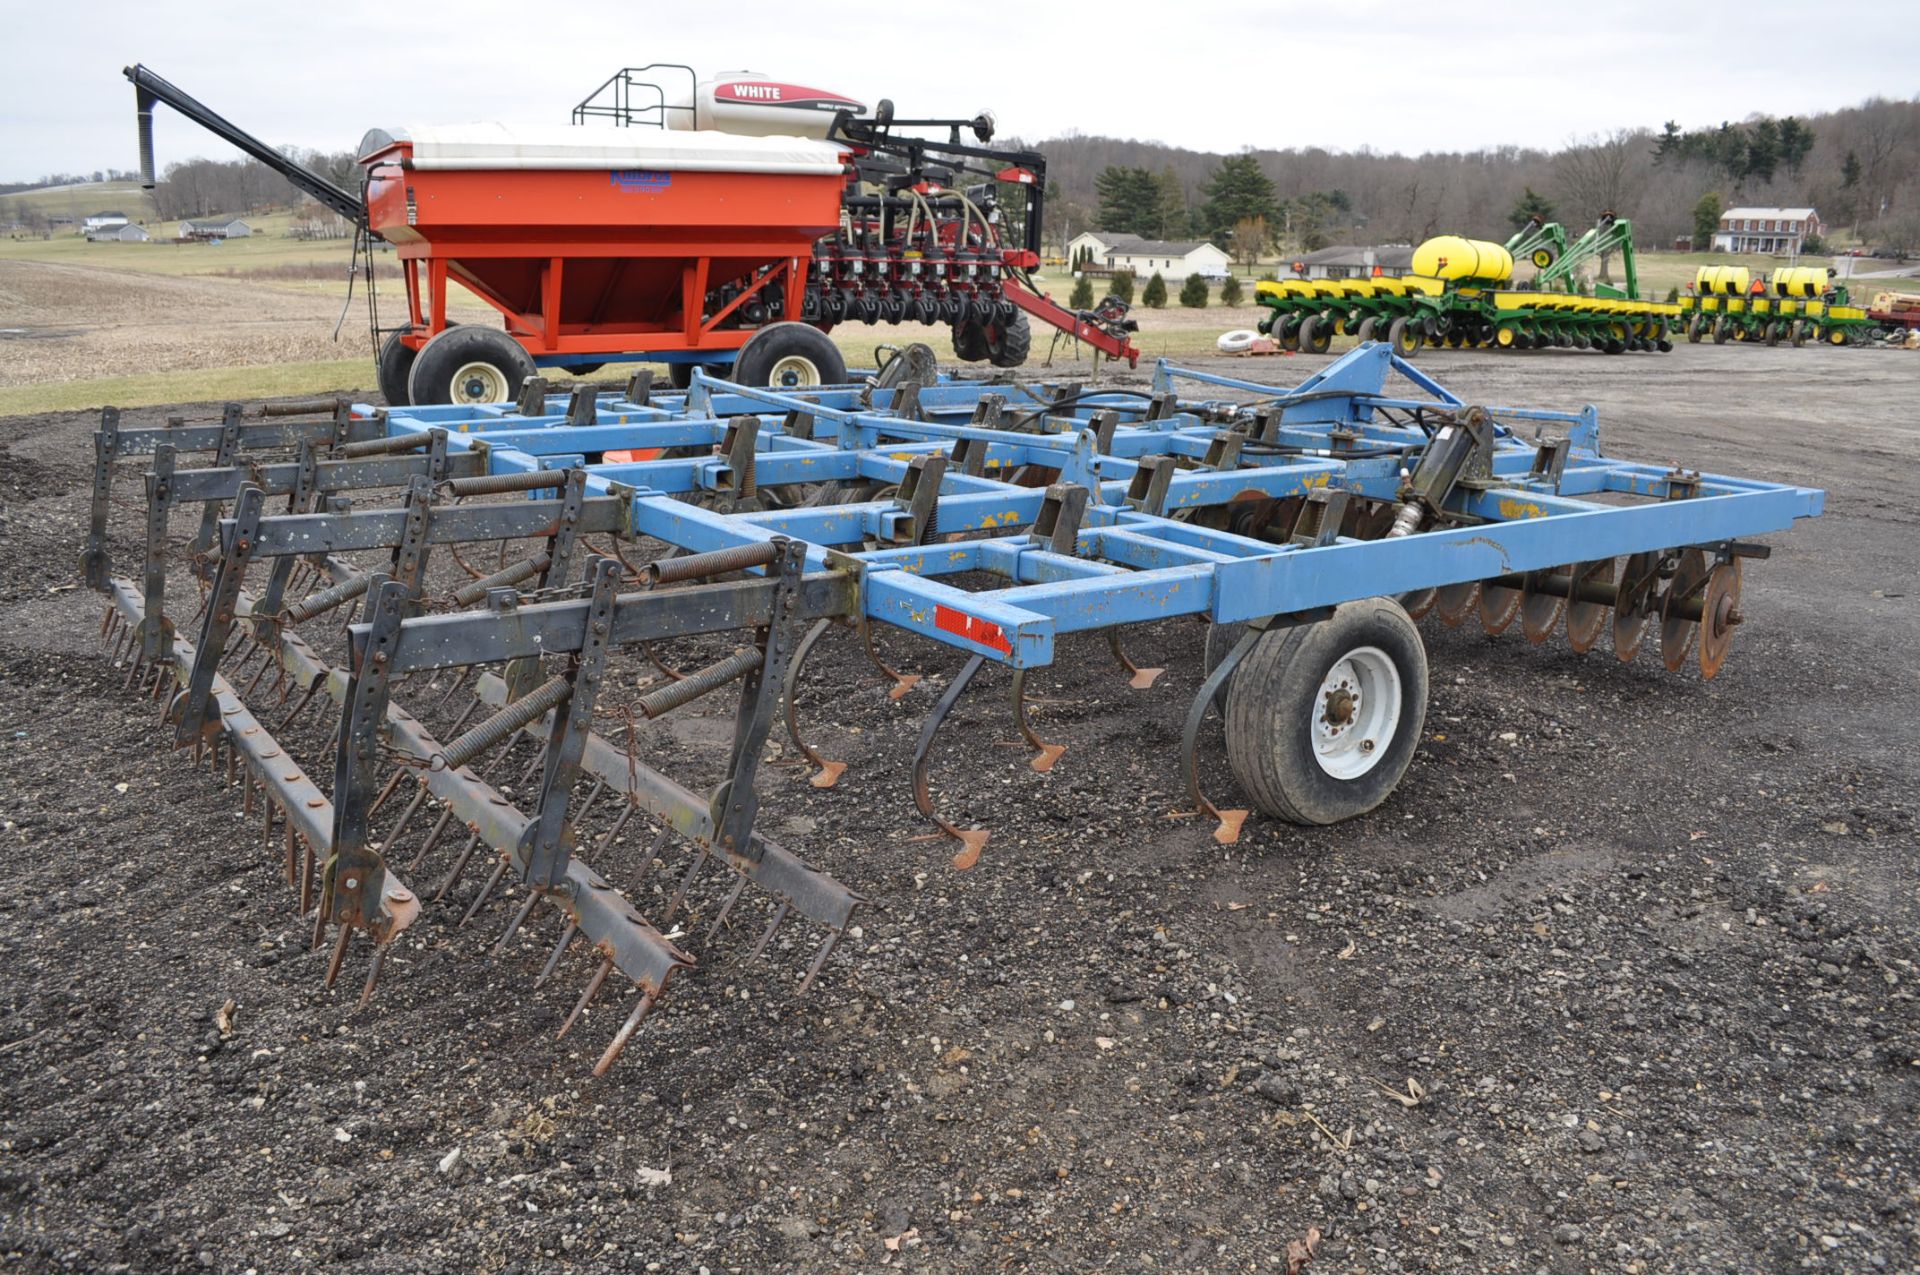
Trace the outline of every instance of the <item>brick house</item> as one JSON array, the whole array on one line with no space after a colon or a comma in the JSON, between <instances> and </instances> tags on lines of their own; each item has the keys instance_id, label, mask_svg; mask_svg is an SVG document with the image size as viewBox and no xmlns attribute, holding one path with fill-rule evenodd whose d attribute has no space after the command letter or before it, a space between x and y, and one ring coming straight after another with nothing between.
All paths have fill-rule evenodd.
<instances>
[{"instance_id":1,"label":"brick house","mask_svg":"<svg viewBox=\"0 0 1920 1275\"><path fill-rule=\"evenodd\" d=\"M1815 209L1808 207L1793 208L1737 207L1724 212L1711 244L1713 251L1798 255L1806 237L1823 234L1823 228Z\"/></svg>"}]
</instances>

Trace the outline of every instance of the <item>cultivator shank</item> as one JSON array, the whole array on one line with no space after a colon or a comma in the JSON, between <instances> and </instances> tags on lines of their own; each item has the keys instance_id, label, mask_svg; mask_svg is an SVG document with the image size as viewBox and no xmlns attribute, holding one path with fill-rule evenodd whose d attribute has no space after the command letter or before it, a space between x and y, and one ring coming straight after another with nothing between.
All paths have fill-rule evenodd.
<instances>
[{"instance_id":1,"label":"cultivator shank","mask_svg":"<svg viewBox=\"0 0 1920 1275\"><path fill-rule=\"evenodd\" d=\"M1254 811L1310 824L1360 815L1386 798L1413 757L1425 704L1426 660L1413 620L1427 613L1590 650L1608 629L1623 660L1656 628L1665 665L1717 674L1740 622L1741 561L1766 554L1749 539L1819 512L1820 492L1606 459L1594 415L1469 405L1375 344L1286 390L1160 366L1151 391L949 383L924 375L784 394L696 376L685 394L656 395L642 377L621 391L475 407L330 409L321 418L257 422L230 408L220 422L131 431L103 416L83 573L110 601L103 630L136 683L163 701L174 746L228 765L336 980L360 931L371 940L362 1000L428 899L475 919L501 891L520 891L493 951L503 956L545 903L557 930L533 981L544 986L585 939L584 986L557 1031L573 1031L617 972L633 993L595 1068L604 1072L680 973L758 897L766 908L743 960L759 959L795 916L825 931L797 983L815 982L862 901L854 892L766 836L759 814L776 720L818 790L864 782L807 734L798 703L812 655L847 629L889 686L887 704L925 713L912 761L913 799L965 869L983 860L990 833L954 817L937 740L961 698L1005 667L1013 722L1038 774L1083 764L1032 720L1025 679L1074 633L1099 631L1131 695L1162 696L1162 670L1135 662L1121 630L1184 616L1211 622L1208 669L1186 708L1180 766L1193 807L1231 842ZM661 721L717 694L733 697L732 728L693 784L660 769ZM129 457L146 467L140 578L115 577L109 558L114 467ZM955 649L967 659L933 699L894 666L917 641ZM1217 710L1245 803L1216 802L1204 778L1205 724ZM444 847L435 885L418 893L407 881ZM192 622L168 594L186 584L201 595ZM476 890L463 884L476 859L493 864Z\"/></svg>"}]
</instances>

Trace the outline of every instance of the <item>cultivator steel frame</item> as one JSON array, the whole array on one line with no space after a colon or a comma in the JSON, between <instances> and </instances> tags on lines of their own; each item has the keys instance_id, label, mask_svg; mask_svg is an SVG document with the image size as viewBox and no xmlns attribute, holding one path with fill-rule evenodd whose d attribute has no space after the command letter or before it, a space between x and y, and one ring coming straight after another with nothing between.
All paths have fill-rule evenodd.
<instances>
[{"instance_id":1,"label":"cultivator steel frame","mask_svg":"<svg viewBox=\"0 0 1920 1275\"><path fill-rule=\"evenodd\" d=\"M799 984L815 981L862 900L761 829L756 784L779 725L824 790L847 774L804 734L795 699L809 658L837 625L856 634L901 701L919 679L886 666L874 644L881 624L955 648L969 657L927 713L913 757L913 799L971 868L989 835L943 817L934 801L931 759L938 730L989 662L1009 668L1014 721L1043 773L1063 758L1028 719L1024 679L1071 633L1102 631L1130 685L1147 694L1161 670L1138 666L1119 640L1125 628L1187 615L1223 626L1186 717L1180 766L1193 804L1230 843L1249 812L1218 807L1203 789L1199 738L1210 710L1223 712L1232 769L1265 811L1311 824L1358 814L1386 797L1413 755L1424 709L1425 658L1408 616L1521 627L1537 643L1563 626L1575 650L1591 648L1611 617L1616 653L1630 660L1656 620L1666 667L1718 672L1739 615L1740 561L1767 553L1747 539L1820 512L1822 492L1604 458L1594 409L1573 413L1468 405L1379 344L1367 344L1289 390L1159 365L1151 391L941 382L922 351L862 384L783 393L696 376L687 392L656 396L645 373L619 391L553 396L533 377L518 402L491 407L336 408L322 418L253 423L231 406L219 422L130 431L104 413L83 573L109 600L102 632L164 710L174 746L225 764L286 878L335 982L357 930L372 937L362 1001L422 904L406 882L450 832L467 834L432 895L445 901L483 844L495 865L460 919L473 920L509 877L524 893L493 951L501 954L542 902L560 914L560 933L535 982L543 985L582 938L593 969L560 1034L571 1030L617 971L635 995L594 1070L605 1072L679 972L694 964L674 926L709 860L729 874L702 941L715 940L751 884L772 896L750 960L797 914L826 931ZM645 724L728 687L739 693L721 781L701 791L656 768ZM114 577L108 559L116 461L146 467L141 579ZM650 920L630 895L677 844L691 850L663 910ZM1352 630L1365 642L1291 690L1317 639ZM168 584L185 576L202 595L192 641L169 618ZM636 870L615 879L634 817L654 835ZM739 645L691 672L672 664L718 635ZM1310 762L1293 773L1281 745L1299 729ZM182 556L169 514L200 511Z\"/></svg>"}]
</instances>

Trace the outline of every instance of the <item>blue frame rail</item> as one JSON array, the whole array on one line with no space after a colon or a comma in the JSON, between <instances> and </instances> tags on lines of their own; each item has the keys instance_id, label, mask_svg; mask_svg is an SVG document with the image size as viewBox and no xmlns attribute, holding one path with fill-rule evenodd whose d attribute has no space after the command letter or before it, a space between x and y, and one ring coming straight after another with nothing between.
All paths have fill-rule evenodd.
<instances>
[{"instance_id":1,"label":"blue frame rail","mask_svg":"<svg viewBox=\"0 0 1920 1275\"><path fill-rule=\"evenodd\" d=\"M687 392L653 396L643 405L603 394L592 425L571 424L559 399L551 415L521 416L511 406L398 408L385 417L389 435L443 427L454 451L483 447L490 474L585 466L588 495L630 495L633 531L696 553L788 536L806 543L808 570L858 569L863 615L1017 668L1049 664L1058 635L1188 615L1228 622L1315 611L1345 602L1560 567L1568 562L1732 541L1783 530L1822 511L1822 490L1609 459L1601 451L1597 413L1486 406L1498 430L1489 481L1453 495L1448 512L1467 521L1396 539L1337 538L1326 544L1287 544L1200 525L1194 516L1243 500L1297 498L1322 487L1380 503L1399 498L1408 461L1429 443L1419 413L1457 411L1465 402L1378 342L1351 351L1294 388L1279 387L1158 363L1152 391L1083 391L1055 411L1036 387L947 382L920 388L910 417L892 411L898 392L846 386L794 392L745 387L697 371ZM834 481L900 485L926 457L951 459L960 445L985 455L975 474L945 465L926 542L898 544L913 515L900 498L727 514L696 502L735 490L730 457L712 453L738 428L753 430L753 483L759 491ZM1048 494L1016 478L1048 470L1089 493L1070 554L1028 534ZM1265 445L1240 448L1230 466L1206 460L1226 427L1263 408L1271 415ZM1128 500L1137 475L1162 457L1174 464L1156 508ZM693 449L676 459L606 462L606 451ZM1563 463L1546 473L1535 464L1546 438L1566 440ZM1015 420L980 423L989 395ZM1396 372L1415 393L1389 393Z\"/></svg>"}]
</instances>

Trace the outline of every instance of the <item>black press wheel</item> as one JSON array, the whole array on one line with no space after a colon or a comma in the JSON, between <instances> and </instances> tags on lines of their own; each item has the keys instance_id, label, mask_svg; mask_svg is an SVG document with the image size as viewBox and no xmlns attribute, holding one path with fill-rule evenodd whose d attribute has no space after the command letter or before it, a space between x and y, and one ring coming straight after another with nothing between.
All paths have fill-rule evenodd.
<instances>
[{"instance_id":1,"label":"black press wheel","mask_svg":"<svg viewBox=\"0 0 1920 1275\"><path fill-rule=\"evenodd\" d=\"M1298 330L1297 347L1299 351L1314 354L1325 354L1329 350L1333 333L1333 321L1324 315L1311 315L1302 320Z\"/></svg>"},{"instance_id":2,"label":"black press wheel","mask_svg":"<svg viewBox=\"0 0 1920 1275\"><path fill-rule=\"evenodd\" d=\"M1377 320L1375 316L1368 316L1360 321L1355 334L1359 343L1365 343L1376 339Z\"/></svg>"},{"instance_id":3,"label":"black press wheel","mask_svg":"<svg viewBox=\"0 0 1920 1275\"><path fill-rule=\"evenodd\" d=\"M465 325L446 329L425 344L414 361L408 380L408 400L415 405L474 404L508 402L516 397L526 377L536 374L535 362L515 339L502 330Z\"/></svg>"},{"instance_id":4,"label":"black press wheel","mask_svg":"<svg viewBox=\"0 0 1920 1275\"><path fill-rule=\"evenodd\" d=\"M1705 326L1703 316L1696 314L1689 319L1686 328L1686 335L1689 343L1701 343Z\"/></svg>"},{"instance_id":5,"label":"black press wheel","mask_svg":"<svg viewBox=\"0 0 1920 1275\"><path fill-rule=\"evenodd\" d=\"M952 346L957 359L967 362L982 362L989 357L987 338L983 326L970 319L955 323L952 327Z\"/></svg>"},{"instance_id":6,"label":"black press wheel","mask_svg":"<svg viewBox=\"0 0 1920 1275\"><path fill-rule=\"evenodd\" d=\"M989 324L984 330L988 361L997 368L1014 368L1023 365L1029 357L1032 338L1030 322L1025 312L1018 312L1010 322Z\"/></svg>"},{"instance_id":7,"label":"black press wheel","mask_svg":"<svg viewBox=\"0 0 1920 1275\"><path fill-rule=\"evenodd\" d=\"M1264 812L1299 824L1324 825L1359 816L1377 807L1391 794L1406 770L1421 738L1428 696L1428 666L1417 627L1399 604L1384 597L1341 604L1327 621L1272 630L1262 636L1234 673L1225 712L1228 761L1242 787Z\"/></svg>"},{"instance_id":8,"label":"black press wheel","mask_svg":"<svg viewBox=\"0 0 1920 1275\"><path fill-rule=\"evenodd\" d=\"M742 385L797 390L845 383L847 375L843 356L829 337L807 324L789 321L772 324L759 330L742 346L733 368L733 380Z\"/></svg>"},{"instance_id":9,"label":"black press wheel","mask_svg":"<svg viewBox=\"0 0 1920 1275\"><path fill-rule=\"evenodd\" d=\"M377 382L382 395L391 408L410 405L408 394L409 376L417 355L415 350L402 343L402 333L396 332L388 335L381 344L377 361Z\"/></svg>"},{"instance_id":10,"label":"black press wheel","mask_svg":"<svg viewBox=\"0 0 1920 1275\"><path fill-rule=\"evenodd\" d=\"M1727 316L1720 316L1715 321L1712 331L1713 344L1725 344L1733 335L1733 328Z\"/></svg>"},{"instance_id":11,"label":"black press wheel","mask_svg":"<svg viewBox=\"0 0 1920 1275\"><path fill-rule=\"evenodd\" d=\"M1421 330L1404 317L1395 317L1388 328L1388 341L1395 353L1404 358L1412 358L1417 354L1422 343Z\"/></svg>"}]
</instances>

